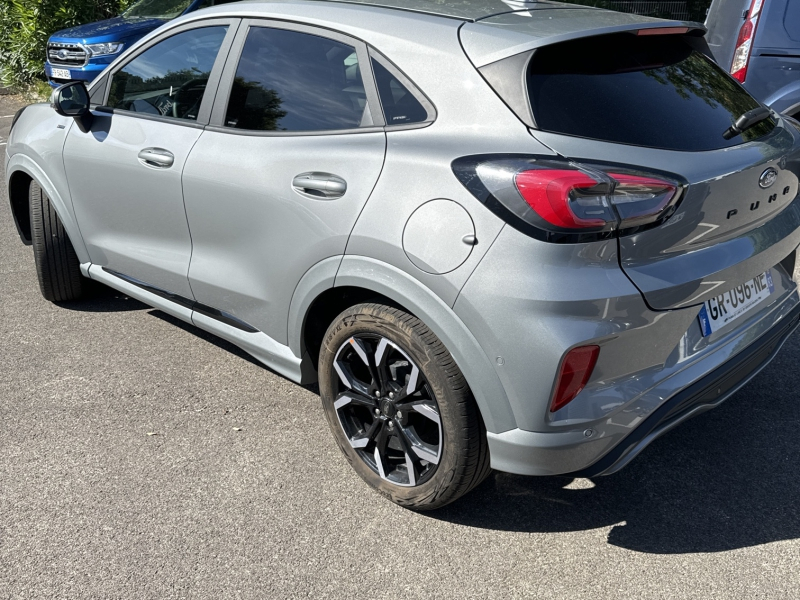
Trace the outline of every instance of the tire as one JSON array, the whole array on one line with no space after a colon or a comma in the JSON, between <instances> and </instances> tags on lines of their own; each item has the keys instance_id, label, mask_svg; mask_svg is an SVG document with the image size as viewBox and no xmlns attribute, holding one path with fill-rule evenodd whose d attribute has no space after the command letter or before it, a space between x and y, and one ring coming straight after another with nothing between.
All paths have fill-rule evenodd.
<instances>
[{"instance_id":1,"label":"tire","mask_svg":"<svg viewBox=\"0 0 800 600\"><path fill-rule=\"evenodd\" d=\"M35 263L41 292L44 298L53 302L75 301L83 296L86 288L85 281L81 274L79 260L58 216L51 204L49 198L35 181L31 181L29 191L31 229Z\"/></svg>"},{"instance_id":2,"label":"tire","mask_svg":"<svg viewBox=\"0 0 800 600\"><path fill-rule=\"evenodd\" d=\"M415 510L432 510L453 502L480 484L491 473L485 428L476 404L462 373L445 346L420 320L399 309L380 304L358 304L340 314L328 328L320 353L319 376L321 399L332 433L345 456L355 470L371 487L396 504Z\"/></svg>"}]
</instances>

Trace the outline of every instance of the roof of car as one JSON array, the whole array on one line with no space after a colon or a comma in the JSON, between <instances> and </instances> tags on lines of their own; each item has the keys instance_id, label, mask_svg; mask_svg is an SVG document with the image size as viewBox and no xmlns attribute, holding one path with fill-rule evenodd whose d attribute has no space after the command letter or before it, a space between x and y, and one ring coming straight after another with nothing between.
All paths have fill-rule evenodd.
<instances>
[{"instance_id":1,"label":"roof of car","mask_svg":"<svg viewBox=\"0 0 800 600\"><path fill-rule=\"evenodd\" d=\"M555 0L310 0L310 1L369 7L387 8L467 21L475 21L497 15L515 12L525 12L556 9L560 10L581 9L599 12L609 12L605 9L571 4ZM238 5L282 3L288 0L245 0L240 2L226 3L207 10L229 10Z\"/></svg>"},{"instance_id":2,"label":"roof of car","mask_svg":"<svg viewBox=\"0 0 800 600\"><path fill-rule=\"evenodd\" d=\"M519 11L586 8L588 7L562 3L552 0L321 0L327 1L357 4L397 9L465 20L474 21L495 15Z\"/></svg>"},{"instance_id":3,"label":"roof of car","mask_svg":"<svg viewBox=\"0 0 800 600\"><path fill-rule=\"evenodd\" d=\"M376 35L405 40L410 46L420 42L417 35L431 35L430 30L421 27L422 22L435 22L458 31L461 46L475 66L481 66L530 49L579 37L609 34L632 30L686 26L690 29L706 30L702 25L661 19L547 0L250 0L224 4L185 15L174 22L217 16L260 16L285 19L299 17L306 23L325 26L335 23L342 32L364 39L364 33L368 31L372 40ZM423 43L434 41L427 37Z\"/></svg>"}]
</instances>

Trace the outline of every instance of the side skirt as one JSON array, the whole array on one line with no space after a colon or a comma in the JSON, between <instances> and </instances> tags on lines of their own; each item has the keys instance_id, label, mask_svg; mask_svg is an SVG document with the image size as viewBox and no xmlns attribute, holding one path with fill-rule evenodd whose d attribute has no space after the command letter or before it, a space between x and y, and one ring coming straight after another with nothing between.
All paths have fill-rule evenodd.
<instances>
[{"instance_id":1,"label":"side skirt","mask_svg":"<svg viewBox=\"0 0 800 600\"><path fill-rule=\"evenodd\" d=\"M216 335L236 345L270 368L289 379L298 383L308 383L308 368L303 366L302 361L293 354L289 347L281 344L249 324L228 313L181 296L104 267L88 264L81 264L81 270L90 277L168 314Z\"/></svg>"}]
</instances>

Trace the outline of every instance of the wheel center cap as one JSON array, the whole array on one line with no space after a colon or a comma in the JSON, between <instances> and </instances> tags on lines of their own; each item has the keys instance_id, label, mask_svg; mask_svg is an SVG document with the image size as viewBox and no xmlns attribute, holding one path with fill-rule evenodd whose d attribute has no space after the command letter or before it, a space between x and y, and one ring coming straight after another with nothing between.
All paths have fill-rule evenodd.
<instances>
[{"instance_id":1,"label":"wheel center cap","mask_svg":"<svg viewBox=\"0 0 800 600\"><path fill-rule=\"evenodd\" d=\"M381 413L388 418L393 418L396 413L396 409L393 404L393 403L385 399L381 404Z\"/></svg>"}]
</instances>

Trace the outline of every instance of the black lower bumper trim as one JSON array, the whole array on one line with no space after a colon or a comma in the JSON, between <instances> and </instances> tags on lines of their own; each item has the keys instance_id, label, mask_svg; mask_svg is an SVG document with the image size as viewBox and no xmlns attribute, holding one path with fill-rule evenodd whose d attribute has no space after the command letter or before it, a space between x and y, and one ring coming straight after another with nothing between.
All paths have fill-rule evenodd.
<instances>
[{"instance_id":1,"label":"black lower bumper trim","mask_svg":"<svg viewBox=\"0 0 800 600\"><path fill-rule=\"evenodd\" d=\"M649 416L629 435L596 463L580 471L568 474L577 477L591 477L614 473L626 465L652 441L679 423L699 413L702 408L712 408L720 404L770 362L800 322L800 305L798 305L776 325L752 344L718 368L668 400Z\"/></svg>"}]
</instances>

